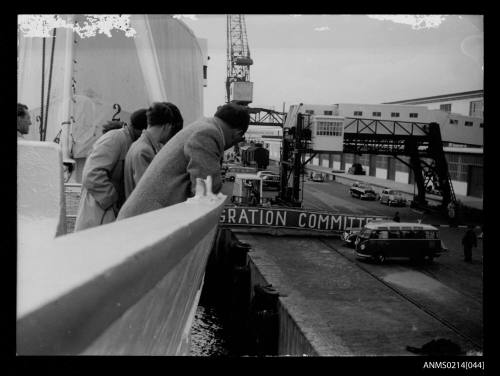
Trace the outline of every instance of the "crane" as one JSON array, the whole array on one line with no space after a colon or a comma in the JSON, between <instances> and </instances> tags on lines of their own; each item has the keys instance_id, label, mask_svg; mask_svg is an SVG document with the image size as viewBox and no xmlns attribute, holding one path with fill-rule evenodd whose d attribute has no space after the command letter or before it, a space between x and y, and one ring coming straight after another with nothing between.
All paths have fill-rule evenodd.
<instances>
[{"instance_id":1,"label":"crane","mask_svg":"<svg viewBox=\"0 0 500 376\"><path fill-rule=\"evenodd\" d=\"M245 20L244 15L227 15L227 67L226 90L226 103L232 103L230 102L246 105L252 102L253 88L253 84L250 80L250 67L253 63L248 45Z\"/></svg>"}]
</instances>

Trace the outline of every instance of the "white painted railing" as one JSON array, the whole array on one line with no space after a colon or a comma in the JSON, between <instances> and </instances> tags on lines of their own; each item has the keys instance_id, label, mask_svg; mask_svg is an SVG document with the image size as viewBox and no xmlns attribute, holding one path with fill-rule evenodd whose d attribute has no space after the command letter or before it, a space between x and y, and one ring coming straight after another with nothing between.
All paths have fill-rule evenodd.
<instances>
[{"instance_id":1,"label":"white painted railing","mask_svg":"<svg viewBox=\"0 0 500 376\"><path fill-rule=\"evenodd\" d=\"M18 243L17 319L17 353L21 355L57 355L64 354L105 355L186 355L189 349L188 336L201 290L206 265L226 196L211 194L211 177L205 181L199 180L195 197L183 203L120 221L55 238L50 236L36 240L37 232L24 231L24 236L33 237L31 241ZM19 216L18 223L22 228L25 216ZM30 182L26 178L17 190L24 190L23 185ZM28 148L39 148L39 145L27 145ZM42 193L38 199L45 199ZM65 195L61 187L60 194ZM53 220L48 226L54 226Z\"/></svg>"}]
</instances>

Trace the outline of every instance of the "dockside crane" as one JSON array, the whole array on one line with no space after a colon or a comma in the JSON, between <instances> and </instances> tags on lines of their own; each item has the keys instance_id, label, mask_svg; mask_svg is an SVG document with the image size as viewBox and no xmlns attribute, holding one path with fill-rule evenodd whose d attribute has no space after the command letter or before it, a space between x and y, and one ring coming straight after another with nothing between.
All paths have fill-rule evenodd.
<instances>
[{"instance_id":1,"label":"dockside crane","mask_svg":"<svg viewBox=\"0 0 500 376\"><path fill-rule=\"evenodd\" d=\"M252 102L253 90L253 84L250 80L250 66L253 65L248 44L245 19L244 15L233 15L229 14L227 17L227 66L226 89L226 102L247 105Z\"/></svg>"}]
</instances>

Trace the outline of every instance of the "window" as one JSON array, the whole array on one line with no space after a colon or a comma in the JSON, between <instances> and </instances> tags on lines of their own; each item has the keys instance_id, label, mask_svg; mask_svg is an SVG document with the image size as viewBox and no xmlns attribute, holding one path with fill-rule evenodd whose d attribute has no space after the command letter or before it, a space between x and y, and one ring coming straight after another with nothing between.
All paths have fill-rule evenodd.
<instances>
[{"instance_id":1,"label":"window","mask_svg":"<svg viewBox=\"0 0 500 376\"><path fill-rule=\"evenodd\" d=\"M333 115L333 111L324 111L324 115Z\"/></svg>"},{"instance_id":2,"label":"window","mask_svg":"<svg viewBox=\"0 0 500 376\"><path fill-rule=\"evenodd\" d=\"M422 230L415 230L414 233L414 238L417 239L425 239L426 235L424 231Z\"/></svg>"},{"instance_id":3,"label":"window","mask_svg":"<svg viewBox=\"0 0 500 376\"><path fill-rule=\"evenodd\" d=\"M401 238L408 239L413 239L415 236L414 232L411 230L405 230L401 231Z\"/></svg>"},{"instance_id":4,"label":"window","mask_svg":"<svg viewBox=\"0 0 500 376\"><path fill-rule=\"evenodd\" d=\"M478 101L471 101L470 104L469 116L474 117L483 117L483 105L484 105L482 100Z\"/></svg>"},{"instance_id":5,"label":"window","mask_svg":"<svg viewBox=\"0 0 500 376\"><path fill-rule=\"evenodd\" d=\"M362 111L354 111L354 116L362 116Z\"/></svg>"},{"instance_id":6,"label":"window","mask_svg":"<svg viewBox=\"0 0 500 376\"><path fill-rule=\"evenodd\" d=\"M449 104L444 104L440 105L440 110L450 113L451 111L451 106L453 105Z\"/></svg>"},{"instance_id":7,"label":"window","mask_svg":"<svg viewBox=\"0 0 500 376\"><path fill-rule=\"evenodd\" d=\"M381 117L381 112L374 112L373 111L372 116L377 117Z\"/></svg>"},{"instance_id":8,"label":"window","mask_svg":"<svg viewBox=\"0 0 500 376\"><path fill-rule=\"evenodd\" d=\"M378 233L379 235L379 239L388 239L388 231L380 231Z\"/></svg>"},{"instance_id":9,"label":"window","mask_svg":"<svg viewBox=\"0 0 500 376\"><path fill-rule=\"evenodd\" d=\"M454 125L458 125L458 119L451 119L450 118L449 123Z\"/></svg>"},{"instance_id":10,"label":"window","mask_svg":"<svg viewBox=\"0 0 500 376\"><path fill-rule=\"evenodd\" d=\"M473 126L473 122L469 121L465 121L464 124L466 126Z\"/></svg>"},{"instance_id":11,"label":"window","mask_svg":"<svg viewBox=\"0 0 500 376\"><path fill-rule=\"evenodd\" d=\"M314 114L314 110L305 110L305 113L308 114L313 115Z\"/></svg>"},{"instance_id":12,"label":"window","mask_svg":"<svg viewBox=\"0 0 500 376\"><path fill-rule=\"evenodd\" d=\"M434 231L425 231L426 239L436 239L438 238L436 232Z\"/></svg>"},{"instance_id":13,"label":"window","mask_svg":"<svg viewBox=\"0 0 500 376\"><path fill-rule=\"evenodd\" d=\"M388 234L389 239L397 239L401 238L400 233L400 231L398 230L390 230Z\"/></svg>"},{"instance_id":14,"label":"window","mask_svg":"<svg viewBox=\"0 0 500 376\"><path fill-rule=\"evenodd\" d=\"M399 117L400 115L400 113L398 112L392 112L391 115L391 117Z\"/></svg>"},{"instance_id":15,"label":"window","mask_svg":"<svg viewBox=\"0 0 500 376\"><path fill-rule=\"evenodd\" d=\"M410 113L409 116L411 118L418 118L418 113Z\"/></svg>"},{"instance_id":16,"label":"window","mask_svg":"<svg viewBox=\"0 0 500 376\"><path fill-rule=\"evenodd\" d=\"M343 122L320 121L319 120L316 124L316 135L321 136L342 136L343 132Z\"/></svg>"}]
</instances>

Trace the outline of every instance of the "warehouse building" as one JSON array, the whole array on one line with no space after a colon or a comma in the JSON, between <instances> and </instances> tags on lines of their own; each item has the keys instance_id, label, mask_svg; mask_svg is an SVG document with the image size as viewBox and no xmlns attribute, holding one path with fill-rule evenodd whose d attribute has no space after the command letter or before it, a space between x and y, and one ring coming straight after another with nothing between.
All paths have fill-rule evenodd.
<instances>
[{"instance_id":1,"label":"warehouse building","mask_svg":"<svg viewBox=\"0 0 500 376\"><path fill-rule=\"evenodd\" d=\"M437 122L440 126L444 149L455 194L482 198L483 191L483 90L458 93L379 104L361 104L343 103L332 105L311 105L303 104L301 112L312 115L340 116L353 119L384 120L424 123ZM333 170L346 171L355 163L360 163L367 175L408 184L414 184L414 177L410 168L399 160L391 156L383 155L358 155L343 153L322 152L316 154L309 164L329 168ZM279 142L271 142L269 146L271 159L279 160ZM401 157L402 161L409 162L409 157Z\"/></svg>"}]
</instances>

